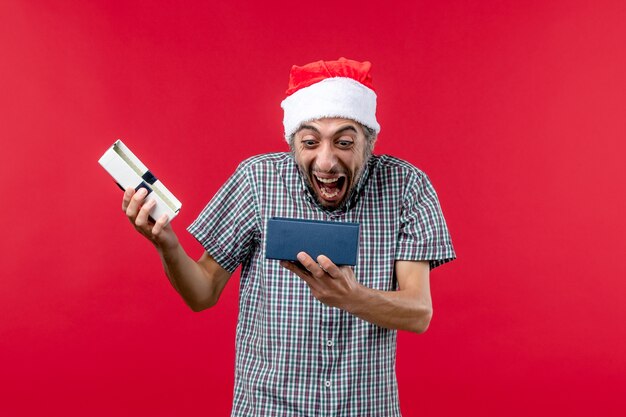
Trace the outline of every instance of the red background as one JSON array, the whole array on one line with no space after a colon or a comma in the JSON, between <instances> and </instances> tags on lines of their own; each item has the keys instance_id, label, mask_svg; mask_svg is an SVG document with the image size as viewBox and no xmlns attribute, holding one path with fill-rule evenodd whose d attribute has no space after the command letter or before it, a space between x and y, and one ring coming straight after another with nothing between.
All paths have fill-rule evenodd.
<instances>
[{"instance_id":1,"label":"red background","mask_svg":"<svg viewBox=\"0 0 626 417\"><path fill-rule=\"evenodd\" d=\"M514 1L298 2L45 1L5 0L0 4L0 182L2 219L0 247L0 415L137 416L228 415L232 396L238 278L234 276L214 310L193 314L169 287L153 247L134 233L121 211L121 193L96 161L114 140L121 137L185 204L174 226L188 252L197 258L203 249L184 230L242 159L258 153L284 150L280 106L291 65L341 57L372 61L382 130L376 152L394 154L426 170L438 191L459 259L432 272L435 317L427 334L399 336L397 366L402 409L405 416L622 416L626 410L625 248L626 3L622 1Z\"/></svg>"}]
</instances>

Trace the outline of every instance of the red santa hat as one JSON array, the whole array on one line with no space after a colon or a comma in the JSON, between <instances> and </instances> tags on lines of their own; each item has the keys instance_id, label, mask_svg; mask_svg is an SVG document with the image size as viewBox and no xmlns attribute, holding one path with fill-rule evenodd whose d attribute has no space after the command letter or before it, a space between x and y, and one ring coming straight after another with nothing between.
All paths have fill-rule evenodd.
<instances>
[{"instance_id":1,"label":"red santa hat","mask_svg":"<svg viewBox=\"0 0 626 417\"><path fill-rule=\"evenodd\" d=\"M372 78L370 73L371 63L340 58L336 61L318 61L302 66L293 66L290 73L289 86L286 92L287 96L281 103L284 113L283 121L286 139L296 132L302 123L321 118L347 118L358 122L372 129L377 133L381 130L376 118L376 101L377 97L372 86Z\"/></svg>"}]
</instances>

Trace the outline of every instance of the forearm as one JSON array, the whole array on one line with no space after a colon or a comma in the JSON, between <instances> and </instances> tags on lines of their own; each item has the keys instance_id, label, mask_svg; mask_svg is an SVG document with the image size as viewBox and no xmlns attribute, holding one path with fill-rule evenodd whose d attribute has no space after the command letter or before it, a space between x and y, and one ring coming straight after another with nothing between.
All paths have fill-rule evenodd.
<instances>
[{"instance_id":1,"label":"forearm","mask_svg":"<svg viewBox=\"0 0 626 417\"><path fill-rule=\"evenodd\" d=\"M174 248L167 250L157 248L166 274L171 284L193 311L200 311L215 305L219 297L221 290L217 282L217 278L209 273L197 262L188 256L181 245L177 244Z\"/></svg>"},{"instance_id":2,"label":"forearm","mask_svg":"<svg viewBox=\"0 0 626 417\"><path fill-rule=\"evenodd\" d=\"M407 290L389 291L376 290L359 285L354 290L354 296L346 298L345 304L342 308L354 315L364 320L385 328L411 331L417 333L423 333L428 328L432 315L432 306L429 300L422 300L414 293Z\"/></svg>"},{"instance_id":3,"label":"forearm","mask_svg":"<svg viewBox=\"0 0 626 417\"><path fill-rule=\"evenodd\" d=\"M147 192L143 187L136 192L133 188L128 188L124 194L122 208L137 231L151 242L158 251L166 274L171 284L189 306L196 312L213 306L217 301L221 292L231 275L206 253L196 262L186 254L168 221L167 215L163 215L156 222L149 220L149 214L155 204L154 200L144 203Z\"/></svg>"}]
</instances>

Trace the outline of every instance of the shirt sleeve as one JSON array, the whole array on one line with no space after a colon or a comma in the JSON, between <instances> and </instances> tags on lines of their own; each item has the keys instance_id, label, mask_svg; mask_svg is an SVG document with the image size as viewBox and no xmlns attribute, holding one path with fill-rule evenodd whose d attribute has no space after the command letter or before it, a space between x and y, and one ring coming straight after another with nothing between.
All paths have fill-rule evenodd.
<instances>
[{"instance_id":1,"label":"shirt sleeve","mask_svg":"<svg viewBox=\"0 0 626 417\"><path fill-rule=\"evenodd\" d=\"M420 260L429 261L431 269L453 260L456 256L437 195L427 175L420 171L410 176L407 188L404 193L400 227L396 255L396 260Z\"/></svg>"},{"instance_id":2,"label":"shirt sleeve","mask_svg":"<svg viewBox=\"0 0 626 417\"><path fill-rule=\"evenodd\" d=\"M255 207L254 196L245 170L240 166L237 170L221 188L196 219L187 229L216 261L222 267L232 273L247 257L256 241L258 233L255 215Z\"/></svg>"}]
</instances>

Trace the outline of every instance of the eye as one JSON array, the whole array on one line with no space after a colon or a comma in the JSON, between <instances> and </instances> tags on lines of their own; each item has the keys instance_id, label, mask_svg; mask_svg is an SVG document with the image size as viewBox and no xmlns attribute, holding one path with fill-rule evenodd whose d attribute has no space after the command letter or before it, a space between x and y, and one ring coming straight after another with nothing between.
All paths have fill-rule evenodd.
<instances>
[{"instance_id":1,"label":"eye","mask_svg":"<svg viewBox=\"0 0 626 417\"><path fill-rule=\"evenodd\" d=\"M352 139L346 138L340 138L336 143L336 145L340 148L345 149L350 148L353 144L354 143Z\"/></svg>"},{"instance_id":2,"label":"eye","mask_svg":"<svg viewBox=\"0 0 626 417\"><path fill-rule=\"evenodd\" d=\"M301 144L305 147L307 148L311 148L315 146L317 144L317 140L313 138L302 138L301 140Z\"/></svg>"}]
</instances>

